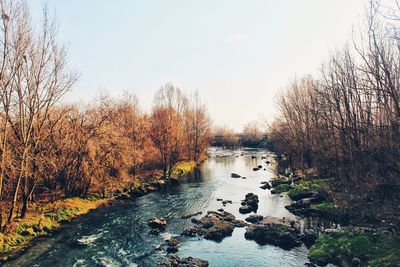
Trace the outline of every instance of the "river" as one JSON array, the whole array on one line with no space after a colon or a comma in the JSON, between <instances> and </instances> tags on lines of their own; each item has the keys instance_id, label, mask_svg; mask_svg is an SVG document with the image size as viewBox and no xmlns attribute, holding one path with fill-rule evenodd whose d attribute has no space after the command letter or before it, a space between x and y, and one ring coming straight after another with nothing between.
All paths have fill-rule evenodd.
<instances>
[{"instance_id":1,"label":"river","mask_svg":"<svg viewBox=\"0 0 400 267\"><path fill-rule=\"evenodd\" d=\"M181 232L192 225L190 219L182 219L180 216L200 211L215 210L223 207L217 198L232 200L234 204L228 204L224 209L240 219L244 219L249 215L243 215L238 212L241 201L247 193L252 192L258 195L260 200L258 214L280 217L294 217L283 207L291 202L287 196L272 195L269 190L260 189L260 182L270 180L273 176L273 167L267 165L260 155L271 155L264 151L258 150L229 150L211 149L209 158L198 170L183 178L179 185L165 189L164 191L152 193L132 201L110 205L93 211L64 226L62 231L38 241L16 260L9 262L4 266L49 266L53 267L64 266L154 266L167 256L163 253L155 250L165 239L173 237L180 241L178 256L191 256L208 260L211 266L224 266L228 267L239 266L303 266L307 261L307 250L304 246L288 251L269 245L262 246L244 238L245 228L236 228L231 236L219 242L209 241L199 237L179 237ZM147 223L153 217L165 217L169 223L166 231L159 236L150 235ZM246 177L246 179L231 178L232 171ZM77 245L77 239L85 239L89 245L83 246ZM262 164L267 170L253 171L253 167Z\"/></svg>"}]
</instances>

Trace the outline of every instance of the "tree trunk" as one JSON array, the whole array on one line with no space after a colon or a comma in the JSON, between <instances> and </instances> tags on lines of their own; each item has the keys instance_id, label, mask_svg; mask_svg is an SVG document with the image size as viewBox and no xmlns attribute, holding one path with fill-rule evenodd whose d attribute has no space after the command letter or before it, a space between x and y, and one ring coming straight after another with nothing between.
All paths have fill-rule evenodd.
<instances>
[{"instance_id":1,"label":"tree trunk","mask_svg":"<svg viewBox=\"0 0 400 267\"><path fill-rule=\"evenodd\" d=\"M23 177L25 166L25 160L27 151L24 149L21 162L21 168L20 173L18 177L17 182L14 189L13 193L13 197L12 199L8 217L7 222L7 224L10 224L12 219L13 219L14 211L15 210L18 197L18 193L21 182L21 181Z\"/></svg>"},{"instance_id":2,"label":"tree trunk","mask_svg":"<svg viewBox=\"0 0 400 267\"><path fill-rule=\"evenodd\" d=\"M21 212L21 218L25 218L26 214L28 210L28 205L35 188L36 183L33 183L33 184L30 188L27 194L24 194L23 199L23 204Z\"/></svg>"}]
</instances>

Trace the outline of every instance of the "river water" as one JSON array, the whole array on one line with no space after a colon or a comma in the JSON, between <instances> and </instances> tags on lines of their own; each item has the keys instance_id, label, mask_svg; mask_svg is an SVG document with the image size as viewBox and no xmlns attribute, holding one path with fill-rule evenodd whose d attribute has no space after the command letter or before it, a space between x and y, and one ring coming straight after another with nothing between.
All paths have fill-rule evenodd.
<instances>
[{"instance_id":1,"label":"river water","mask_svg":"<svg viewBox=\"0 0 400 267\"><path fill-rule=\"evenodd\" d=\"M180 241L178 256L198 257L209 261L210 266L224 266L228 267L239 266L303 266L307 262L307 251L304 246L288 251L269 245L262 246L244 238L245 228L236 228L231 236L219 242L209 241L199 237L178 237L183 230L192 226L190 219L181 219L182 215L202 211L204 215L207 210L216 210L223 207L217 198L232 200L234 204L228 204L224 209L240 219L244 219L249 215L243 215L238 212L241 201L247 193L252 192L258 195L260 200L258 214L280 217L294 217L283 207L291 202L287 196L272 195L269 190L260 189L260 182L270 180L273 176L273 167L267 165L260 155L270 155L266 152L258 150L228 150L210 149L210 157L198 170L184 178L180 184L160 192L152 193L135 200L103 207L89 213L64 226L62 231L37 242L16 260L9 262L5 266L154 266L166 257L165 253L154 250L167 239L173 237ZM150 235L147 223L153 217L165 217L169 223L166 231L159 236ZM246 179L231 178L232 171L246 177ZM79 239L86 240L87 245L83 246L76 245ZM252 171L258 165L263 165L267 170ZM258 158L252 158L253 154Z\"/></svg>"}]
</instances>

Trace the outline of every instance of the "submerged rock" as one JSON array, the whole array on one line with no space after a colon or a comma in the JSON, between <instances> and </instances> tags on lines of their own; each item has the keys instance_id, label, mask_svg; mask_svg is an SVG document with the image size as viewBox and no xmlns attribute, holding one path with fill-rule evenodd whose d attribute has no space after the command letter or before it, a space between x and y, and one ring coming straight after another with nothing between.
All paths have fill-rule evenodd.
<instances>
[{"instance_id":1,"label":"submerged rock","mask_svg":"<svg viewBox=\"0 0 400 267\"><path fill-rule=\"evenodd\" d=\"M171 255L168 260L158 264L157 267L204 267L208 267L209 263L206 261L201 259L189 257L185 258L184 257L180 258L179 256L175 255Z\"/></svg>"},{"instance_id":2,"label":"submerged rock","mask_svg":"<svg viewBox=\"0 0 400 267\"><path fill-rule=\"evenodd\" d=\"M150 234L155 235L159 235L161 232L161 230L156 228L157 229L154 229L150 230Z\"/></svg>"},{"instance_id":3,"label":"submerged rock","mask_svg":"<svg viewBox=\"0 0 400 267\"><path fill-rule=\"evenodd\" d=\"M190 214L184 215L180 218L187 219L203 214L202 213L200 210L199 212L192 213Z\"/></svg>"},{"instance_id":4,"label":"submerged rock","mask_svg":"<svg viewBox=\"0 0 400 267\"><path fill-rule=\"evenodd\" d=\"M173 253L177 253L178 251L178 249L179 241L174 239L166 239L168 240L164 240L166 241L154 250L159 251L164 251L168 253L169 254Z\"/></svg>"},{"instance_id":5,"label":"submerged rock","mask_svg":"<svg viewBox=\"0 0 400 267\"><path fill-rule=\"evenodd\" d=\"M300 231L297 229L290 226L290 224L283 220L275 217L267 216L261 221L256 224L253 224L246 229L245 236L246 239L253 240L262 245L269 244L278 246L284 249L291 249L298 246L302 245Z\"/></svg>"},{"instance_id":6,"label":"submerged rock","mask_svg":"<svg viewBox=\"0 0 400 267\"><path fill-rule=\"evenodd\" d=\"M232 200L223 200L222 203L225 207L226 205L227 204L232 204L233 203Z\"/></svg>"}]
</instances>

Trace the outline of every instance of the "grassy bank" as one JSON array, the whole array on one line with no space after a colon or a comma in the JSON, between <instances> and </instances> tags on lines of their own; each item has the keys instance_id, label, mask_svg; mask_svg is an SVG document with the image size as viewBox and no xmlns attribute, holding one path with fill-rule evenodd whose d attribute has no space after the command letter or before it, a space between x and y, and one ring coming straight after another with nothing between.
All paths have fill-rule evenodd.
<instances>
[{"instance_id":1,"label":"grassy bank","mask_svg":"<svg viewBox=\"0 0 400 267\"><path fill-rule=\"evenodd\" d=\"M176 164L172 170L172 177L170 178L178 178L181 176L189 173L197 167L197 163L194 161L183 161L185 162L180 162Z\"/></svg>"},{"instance_id":2,"label":"grassy bank","mask_svg":"<svg viewBox=\"0 0 400 267\"><path fill-rule=\"evenodd\" d=\"M100 199L92 197L87 199L77 198L71 198L57 201L50 203L35 205L31 207L26 217L22 219L18 218L14 219L12 223L5 229L4 233L0 233L0 259L5 260L27 246L32 240L38 237L47 235L60 227L62 223L67 222L76 217L89 212L89 211L107 203L110 199Z\"/></svg>"},{"instance_id":3,"label":"grassy bank","mask_svg":"<svg viewBox=\"0 0 400 267\"><path fill-rule=\"evenodd\" d=\"M399 266L400 262L400 242L396 240L389 234L368 233L348 231L342 231L344 232L333 233L320 237L312 247L311 246L309 257L312 261L320 265L325 265L328 263L335 263L341 266L350 266L352 261L357 261L361 263L361 266L384 267Z\"/></svg>"},{"instance_id":4,"label":"grassy bank","mask_svg":"<svg viewBox=\"0 0 400 267\"><path fill-rule=\"evenodd\" d=\"M328 220L351 226L346 227L342 230L332 229L329 231L322 233L311 247L309 253L309 258L312 262L322 266L332 263L341 266L354 266L389 267L400 266L400 240L390 230L387 223L373 221L369 221L359 217L358 213L353 213L349 202L344 202L347 193L343 192L338 185L333 179L324 179L318 178L317 172L310 175L295 175L294 182L286 177L279 176L272 189L278 193L287 192L288 196L296 202L286 207L294 214L305 217L317 217L326 220ZM356 227L360 225L364 227Z\"/></svg>"},{"instance_id":5,"label":"grassy bank","mask_svg":"<svg viewBox=\"0 0 400 267\"><path fill-rule=\"evenodd\" d=\"M16 255L22 250L30 245L32 241L39 237L46 236L60 228L62 224L68 222L77 217L108 203L113 199L112 197L100 198L92 196L87 198L81 198L77 197L59 200L49 203L31 205L30 209L25 218L15 218L11 224L7 226L4 232L0 232L0 261L4 261ZM176 180L183 175L190 173L197 165L193 160L188 162L180 162L175 165L172 171L172 179ZM160 180L162 176L160 171L155 170L151 179L152 181L134 181L134 187L142 187L149 186L150 182L155 180Z\"/></svg>"}]
</instances>

